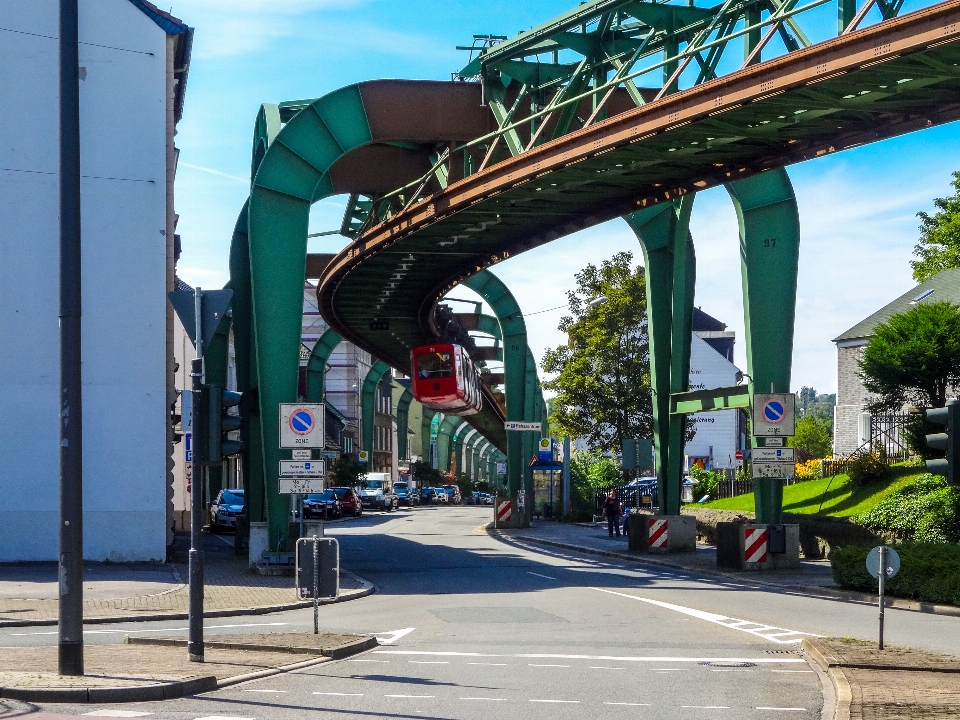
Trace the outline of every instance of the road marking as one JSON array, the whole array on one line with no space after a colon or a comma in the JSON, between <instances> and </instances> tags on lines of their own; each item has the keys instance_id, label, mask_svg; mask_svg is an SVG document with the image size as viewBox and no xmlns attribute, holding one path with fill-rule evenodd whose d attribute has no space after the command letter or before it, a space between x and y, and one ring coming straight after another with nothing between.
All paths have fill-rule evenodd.
<instances>
[{"instance_id":1,"label":"road marking","mask_svg":"<svg viewBox=\"0 0 960 720\"><path fill-rule=\"evenodd\" d=\"M381 645L388 645L396 643L400 639L415 630L415 628L407 628L393 631L387 631L375 633L377 641Z\"/></svg>"},{"instance_id":2,"label":"road marking","mask_svg":"<svg viewBox=\"0 0 960 720\"><path fill-rule=\"evenodd\" d=\"M544 667L565 668L569 668L569 665L547 664L528 664L529 667Z\"/></svg>"},{"instance_id":3,"label":"road marking","mask_svg":"<svg viewBox=\"0 0 960 720\"><path fill-rule=\"evenodd\" d=\"M286 693L289 691L270 689L242 689L243 692L266 693Z\"/></svg>"},{"instance_id":4,"label":"road marking","mask_svg":"<svg viewBox=\"0 0 960 720\"><path fill-rule=\"evenodd\" d=\"M508 666L508 663L496 663L474 662L468 662L467 665L490 666Z\"/></svg>"},{"instance_id":5,"label":"road marking","mask_svg":"<svg viewBox=\"0 0 960 720\"><path fill-rule=\"evenodd\" d=\"M459 700L468 701L506 701L506 698L498 698L476 697L463 697Z\"/></svg>"},{"instance_id":6,"label":"road marking","mask_svg":"<svg viewBox=\"0 0 960 720\"><path fill-rule=\"evenodd\" d=\"M180 628L165 628L143 629L125 628L105 630L84 630L82 634L119 634L142 633L154 633L159 632L163 633L184 632L188 631L189 627L182 627ZM225 625L205 625L203 629L241 628L242 627L264 627L285 626L289 623L281 622L267 623L233 624ZM59 631L44 631L40 632L16 633L5 633L4 636L23 636L46 635L57 635Z\"/></svg>"},{"instance_id":7,"label":"road marking","mask_svg":"<svg viewBox=\"0 0 960 720\"><path fill-rule=\"evenodd\" d=\"M601 588L593 587L594 590L658 606L688 615L735 630L748 633L769 641L781 644L791 644L801 642L804 637L823 637L816 634L790 630L739 619L682 606ZM778 631L773 633L767 632L771 630ZM747 627L749 624L756 627Z\"/></svg>"},{"instance_id":8,"label":"road marking","mask_svg":"<svg viewBox=\"0 0 960 720\"><path fill-rule=\"evenodd\" d=\"M329 696L352 697L361 697L364 695L361 693L350 693L328 692L323 692L315 691L311 694L318 695Z\"/></svg>"},{"instance_id":9,"label":"road marking","mask_svg":"<svg viewBox=\"0 0 960 720\"><path fill-rule=\"evenodd\" d=\"M804 659L797 657L686 657L664 656L638 656L572 655L539 653L535 654L505 654L447 651L380 650L372 650L372 654L406 655L444 657L501 658L613 661L626 662L667 662L690 663L715 662L749 662L757 664L787 664L806 663ZM350 660L354 662L389 662L372 660Z\"/></svg>"},{"instance_id":10,"label":"road marking","mask_svg":"<svg viewBox=\"0 0 960 720\"><path fill-rule=\"evenodd\" d=\"M758 710L784 711L789 712L805 712L807 708L783 707L772 707L761 706L756 708Z\"/></svg>"},{"instance_id":11,"label":"road marking","mask_svg":"<svg viewBox=\"0 0 960 720\"><path fill-rule=\"evenodd\" d=\"M539 703L558 703L579 704L581 701L571 700L542 699L529 699L528 702Z\"/></svg>"},{"instance_id":12,"label":"road marking","mask_svg":"<svg viewBox=\"0 0 960 720\"><path fill-rule=\"evenodd\" d=\"M816 672L811 670L779 670L775 669L770 672L779 673L810 673L812 674Z\"/></svg>"},{"instance_id":13,"label":"road marking","mask_svg":"<svg viewBox=\"0 0 960 720\"><path fill-rule=\"evenodd\" d=\"M399 698L425 699L435 698L435 696L416 695L396 694L385 694L384 697Z\"/></svg>"},{"instance_id":14,"label":"road marking","mask_svg":"<svg viewBox=\"0 0 960 720\"><path fill-rule=\"evenodd\" d=\"M222 716L215 715L211 716L206 716L199 718L194 719L196 720L256 720L256 718L244 717L226 716Z\"/></svg>"},{"instance_id":15,"label":"road marking","mask_svg":"<svg viewBox=\"0 0 960 720\"><path fill-rule=\"evenodd\" d=\"M603 666L590 666L589 669L593 669L616 670L623 670L626 669L621 667Z\"/></svg>"},{"instance_id":16,"label":"road marking","mask_svg":"<svg viewBox=\"0 0 960 720\"><path fill-rule=\"evenodd\" d=\"M533 572L527 571L527 575L528 574L542 578L553 580L556 580L557 578Z\"/></svg>"},{"instance_id":17,"label":"road marking","mask_svg":"<svg viewBox=\"0 0 960 720\"><path fill-rule=\"evenodd\" d=\"M618 702L617 702L603 702L604 705L630 706L651 706L651 704L643 703Z\"/></svg>"},{"instance_id":18,"label":"road marking","mask_svg":"<svg viewBox=\"0 0 960 720\"><path fill-rule=\"evenodd\" d=\"M389 663L389 660L383 660L361 659L349 659L348 662L374 663Z\"/></svg>"},{"instance_id":19,"label":"road marking","mask_svg":"<svg viewBox=\"0 0 960 720\"><path fill-rule=\"evenodd\" d=\"M683 709L730 709L729 706L679 706Z\"/></svg>"},{"instance_id":20,"label":"road marking","mask_svg":"<svg viewBox=\"0 0 960 720\"><path fill-rule=\"evenodd\" d=\"M450 664L449 661L424 661L410 660L409 663L416 664Z\"/></svg>"},{"instance_id":21,"label":"road marking","mask_svg":"<svg viewBox=\"0 0 960 720\"><path fill-rule=\"evenodd\" d=\"M102 709L81 714L84 716L103 717L126 718L132 718L143 717L151 715L151 712L147 712L116 709Z\"/></svg>"}]
</instances>

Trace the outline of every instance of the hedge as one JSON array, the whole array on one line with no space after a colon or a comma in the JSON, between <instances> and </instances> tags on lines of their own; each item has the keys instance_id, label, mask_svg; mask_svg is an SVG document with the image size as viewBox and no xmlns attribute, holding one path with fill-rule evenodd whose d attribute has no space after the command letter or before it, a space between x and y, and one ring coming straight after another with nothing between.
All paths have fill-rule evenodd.
<instances>
[{"instance_id":1,"label":"hedge","mask_svg":"<svg viewBox=\"0 0 960 720\"><path fill-rule=\"evenodd\" d=\"M901 566L898 574L887 582L886 591L889 595L925 602L960 605L960 544L905 543L893 546L901 558ZM865 558L872 547L865 545L834 548L830 556L831 567L834 579L841 587L873 593L877 593L877 580L866 571Z\"/></svg>"}]
</instances>

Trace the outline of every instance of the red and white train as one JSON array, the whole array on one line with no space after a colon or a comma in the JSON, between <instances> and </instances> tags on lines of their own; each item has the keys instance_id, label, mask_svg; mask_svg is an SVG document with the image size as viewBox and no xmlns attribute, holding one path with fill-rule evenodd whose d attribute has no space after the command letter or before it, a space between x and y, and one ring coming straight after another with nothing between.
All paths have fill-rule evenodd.
<instances>
[{"instance_id":1,"label":"red and white train","mask_svg":"<svg viewBox=\"0 0 960 720\"><path fill-rule=\"evenodd\" d=\"M462 346L454 344L436 344L414 347L411 352L411 362L414 398L426 407L451 415L461 416L474 414L482 408L481 381L479 373L472 360Z\"/></svg>"}]
</instances>

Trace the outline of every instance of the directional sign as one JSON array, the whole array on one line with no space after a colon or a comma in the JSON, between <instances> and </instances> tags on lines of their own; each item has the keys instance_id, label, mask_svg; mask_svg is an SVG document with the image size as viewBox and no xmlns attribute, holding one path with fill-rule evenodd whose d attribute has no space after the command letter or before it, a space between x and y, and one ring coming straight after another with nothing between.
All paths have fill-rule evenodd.
<instances>
[{"instance_id":1,"label":"directional sign","mask_svg":"<svg viewBox=\"0 0 960 720\"><path fill-rule=\"evenodd\" d=\"M324 460L318 460L316 461L279 461L280 471L279 473L281 477L296 477L300 478L315 477L323 477L325 466Z\"/></svg>"},{"instance_id":2,"label":"directional sign","mask_svg":"<svg viewBox=\"0 0 960 720\"><path fill-rule=\"evenodd\" d=\"M542 424L539 422L530 422L508 421L504 424L506 431L533 431L540 432L542 429Z\"/></svg>"},{"instance_id":3,"label":"directional sign","mask_svg":"<svg viewBox=\"0 0 960 720\"><path fill-rule=\"evenodd\" d=\"M785 479L794 475L794 466L792 463L780 462L758 462L754 461L752 464L752 476L755 478L783 478Z\"/></svg>"},{"instance_id":4,"label":"directional sign","mask_svg":"<svg viewBox=\"0 0 960 720\"><path fill-rule=\"evenodd\" d=\"M755 394L753 408L753 435L762 437L769 436L793 436L795 432L795 396L791 393L783 393L779 394Z\"/></svg>"},{"instance_id":5,"label":"directional sign","mask_svg":"<svg viewBox=\"0 0 960 720\"><path fill-rule=\"evenodd\" d=\"M309 478L279 477L279 494L318 494L325 491L323 478Z\"/></svg>"},{"instance_id":6,"label":"directional sign","mask_svg":"<svg viewBox=\"0 0 960 720\"><path fill-rule=\"evenodd\" d=\"M325 409L323 404L292 403L279 405L280 435L280 448L322 448L324 444L324 427Z\"/></svg>"},{"instance_id":7,"label":"directional sign","mask_svg":"<svg viewBox=\"0 0 960 720\"><path fill-rule=\"evenodd\" d=\"M755 462L787 462L791 463L795 462L794 453L794 448L778 448L774 447L768 448L754 448L752 451L752 457Z\"/></svg>"},{"instance_id":8,"label":"directional sign","mask_svg":"<svg viewBox=\"0 0 960 720\"><path fill-rule=\"evenodd\" d=\"M900 568L900 558L897 552L891 547L887 546L886 551L886 578L892 578L897 574ZM875 578L879 577L880 567L880 545L872 549L868 554L866 560L866 567L871 576Z\"/></svg>"}]
</instances>

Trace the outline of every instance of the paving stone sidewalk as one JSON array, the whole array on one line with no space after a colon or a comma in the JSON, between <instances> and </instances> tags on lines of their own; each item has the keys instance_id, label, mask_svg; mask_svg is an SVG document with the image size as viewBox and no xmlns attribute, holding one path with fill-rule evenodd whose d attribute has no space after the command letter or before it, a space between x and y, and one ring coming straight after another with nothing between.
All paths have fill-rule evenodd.
<instances>
[{"instance_id":1,"label":"paving stone sidewalk","mask_svg":"<svg viewBox=\"0 0 960 720\"><path fill-rule=\"evenodd\" d=\"M235 554L230 546L219 537L205 538L205 585L204 608L208 616L238 615L310 604L299 602L295 594L295 579L289 576L263 576L250 571L246 557ZM175 618L185 616L188 610L187 564L179 562L154 566L154 572L166 571L169 582L162 586L170 588L160 592L144 593L138 590L144 585L130 582L131 596L123 596L124 565L115 565L111 571L114 578L111 597L92 597L84 601L84 619L90 621L155 619L159 616ZM57 598L19 599L0 592L0 627L55 622L58 615ZM346 571L340 571L341 601L358 598L371 593L374 589L369 583ZM15 576L16 569L5 568L1 577ZM129 570L131 576L142 572L143 563ZM0 589L5 581L0 579Z\"/></svg>"},{"instance_id":2,"label":"paving stone sidewalk","mask_svg":"<svg viewBox=\"0 0 960 720\"><path fill-rule=\"evenodd\" d=\"M0 648L0 697L40 702L121 702L163 699L212 690L247 680L355 654L377 645L371 636L325 633L317 634L272 634L230 635L227 642L209 642L205 650L205 663L190 662L182 639L169 638L166 644L162 642L88 645L84 649L85 676L69 677L56 674L57 646Z\"/></svg>"},{"instance_id":3,"label":"paving stone sidewalk","mask_svg":"<svg viewBox=\"0 0 960 720\"><path fill-rule=\"evenodd\" d=\"M876 644L850 639L827 638L804 640L804 649L829 675L838 698L834 720L937 720L960 717L960 658L934 654L903 647L888 646L881 652Z\"/></svg>"}]
</instances>

